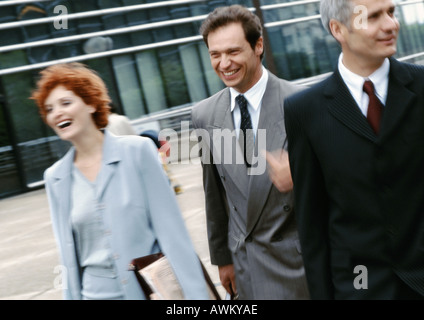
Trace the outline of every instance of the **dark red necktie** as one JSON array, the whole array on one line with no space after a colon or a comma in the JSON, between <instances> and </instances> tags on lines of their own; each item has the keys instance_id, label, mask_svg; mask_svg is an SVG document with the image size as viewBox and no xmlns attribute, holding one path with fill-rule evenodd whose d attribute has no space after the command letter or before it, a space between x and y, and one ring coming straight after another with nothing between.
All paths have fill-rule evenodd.
<instances>
[{"instance_id":1,"label":"dark red necktie","mask_svg":"<svg viewBox=\"0 0 424 320\"><path fill-rule=\"evenodd\" d=\"M367 80L364 84L363 89L364 93L365 91L369 97L369 102L367 115L367 119L369 123L377 135L379 132L380 126L380 122L383 110L383 106L381 102L376 95L373 83L369 80Z\"/></svg>"}]
</instances>

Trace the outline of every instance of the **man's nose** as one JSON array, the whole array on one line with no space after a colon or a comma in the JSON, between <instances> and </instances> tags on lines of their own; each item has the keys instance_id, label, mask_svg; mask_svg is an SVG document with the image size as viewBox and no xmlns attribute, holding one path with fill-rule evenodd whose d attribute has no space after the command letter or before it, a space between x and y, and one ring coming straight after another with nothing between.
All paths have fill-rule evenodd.
<instances>
[{"instance_id":1,"label":"man's nose","mask_svg":"<svg viewBox=\"0 0 424 320\"><path fill-rule=\"evenodd\" d=\"M383 25L384 30L387 31L394 31L399 29L399 22L395 16L393 15L386 14L384 18Z\"/></svg>"},{"instance_id":2,"label":"man's nose","mask_svg":"<svg viewBox=\"0 0 424 320\"><path fill-rule=\"evenodd\" d=\"M229 56L225 54L221 56L220 66L223 70L224 69L228 68L231 64L231 60Z\"/></svg>"}]
</instances>

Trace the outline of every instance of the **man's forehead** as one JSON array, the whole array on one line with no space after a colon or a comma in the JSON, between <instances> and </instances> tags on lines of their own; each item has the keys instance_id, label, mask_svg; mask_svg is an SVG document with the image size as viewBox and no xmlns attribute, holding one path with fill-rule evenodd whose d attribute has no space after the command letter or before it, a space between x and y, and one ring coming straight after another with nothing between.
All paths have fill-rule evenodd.
<instances>
[{"instance_id":1,"label":"man's forehead","mask_svg":"<svg viewBox=\"0 0 424 320\"><path fill-rule=\"evenodd\" d=\"M219 28L212 32L208 36L208 46L210 50L227 50L232 47L237 48L235 47L240 47L244 46L247 42L244 33L243 29L241 27L231 26L227 25Z\"/></svg>"},{"instance_id":2,"label":"man's forehead","mask_svg":"<svg viewBox=\"0 0 424 320\"><path fill-rule=\"evenodd\" d=\"M395 5L394 1L392 0L351 0L352 4L355 6L363 6L369 9L380 9L394 7Z\"/></svg>"}]
</instances>

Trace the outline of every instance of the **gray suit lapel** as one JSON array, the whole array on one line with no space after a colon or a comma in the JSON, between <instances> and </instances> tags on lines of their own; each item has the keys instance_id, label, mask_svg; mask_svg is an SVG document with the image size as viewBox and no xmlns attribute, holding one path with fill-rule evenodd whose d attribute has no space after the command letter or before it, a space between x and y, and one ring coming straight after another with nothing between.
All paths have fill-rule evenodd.
<instances>
[{"instance_id":1,"label":"gray suit lapel","mask_svg":"<svg viewBox=\"0 0 424 320\"><path fill-rule=\"evenodd\" d=\"M228 174L247 199L249 178L247 175L247 169L243 161L242 151L235 135L235 130L230 104L230 92L228 87L216 102L216 113L215 120L212 126L207 129L212 138L213 144L213 152L219 153L214 156L214 160L223 165ZM222 138L221 134L225 134L225 139ZM232 139L228 136L234 135ZM231 154L231 158L227 157ZM221 145L220 149L217 148Z\"/></svg>"},{"instance_id":2,"label":"gray suit lapel","mask_svg":"<svg viewBox=\"0 0 424 320\"><path fill-rule=\"evenodd\" d=\"M266 150L271 151L282 150L286 135L285 132L283 106L283 99L280 95L284 94L280 89L279 80L271 74L270 75L265 93L264 93L258 126L259 129L266 129ZM250 176L249 188L248 207L247 235L254 227L261 213L267 199L272 186L273 185L266 170L263 174ZM260 161L266 161L264 158Z\"/></svg>"}]
</instances>

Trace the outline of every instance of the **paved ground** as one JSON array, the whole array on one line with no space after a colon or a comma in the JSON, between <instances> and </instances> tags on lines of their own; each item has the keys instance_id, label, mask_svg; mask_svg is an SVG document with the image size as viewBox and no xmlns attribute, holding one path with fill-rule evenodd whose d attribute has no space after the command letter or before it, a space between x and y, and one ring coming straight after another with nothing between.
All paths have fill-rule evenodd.
<instances>
[{"instance_id":1,"label":"paved ground","mask_svg":"<svg viewBox=\"0 0 424 320\"><path fill-rule=\"evenodd\" d=\"M0 300L62 300L61 290L54 287L58 277L58 255L51 227L46 195L44 189L1 200L0 201ZM210 265L205 222L203 190L200 165L191 163L192 164L175 164L170 167L174 179L181 185L183 192L177 196L182 211L190 234L198 254L209 272L221 295L225 295L223 289L220 285L216 267Z\"/></svg>"}]
</instances>

